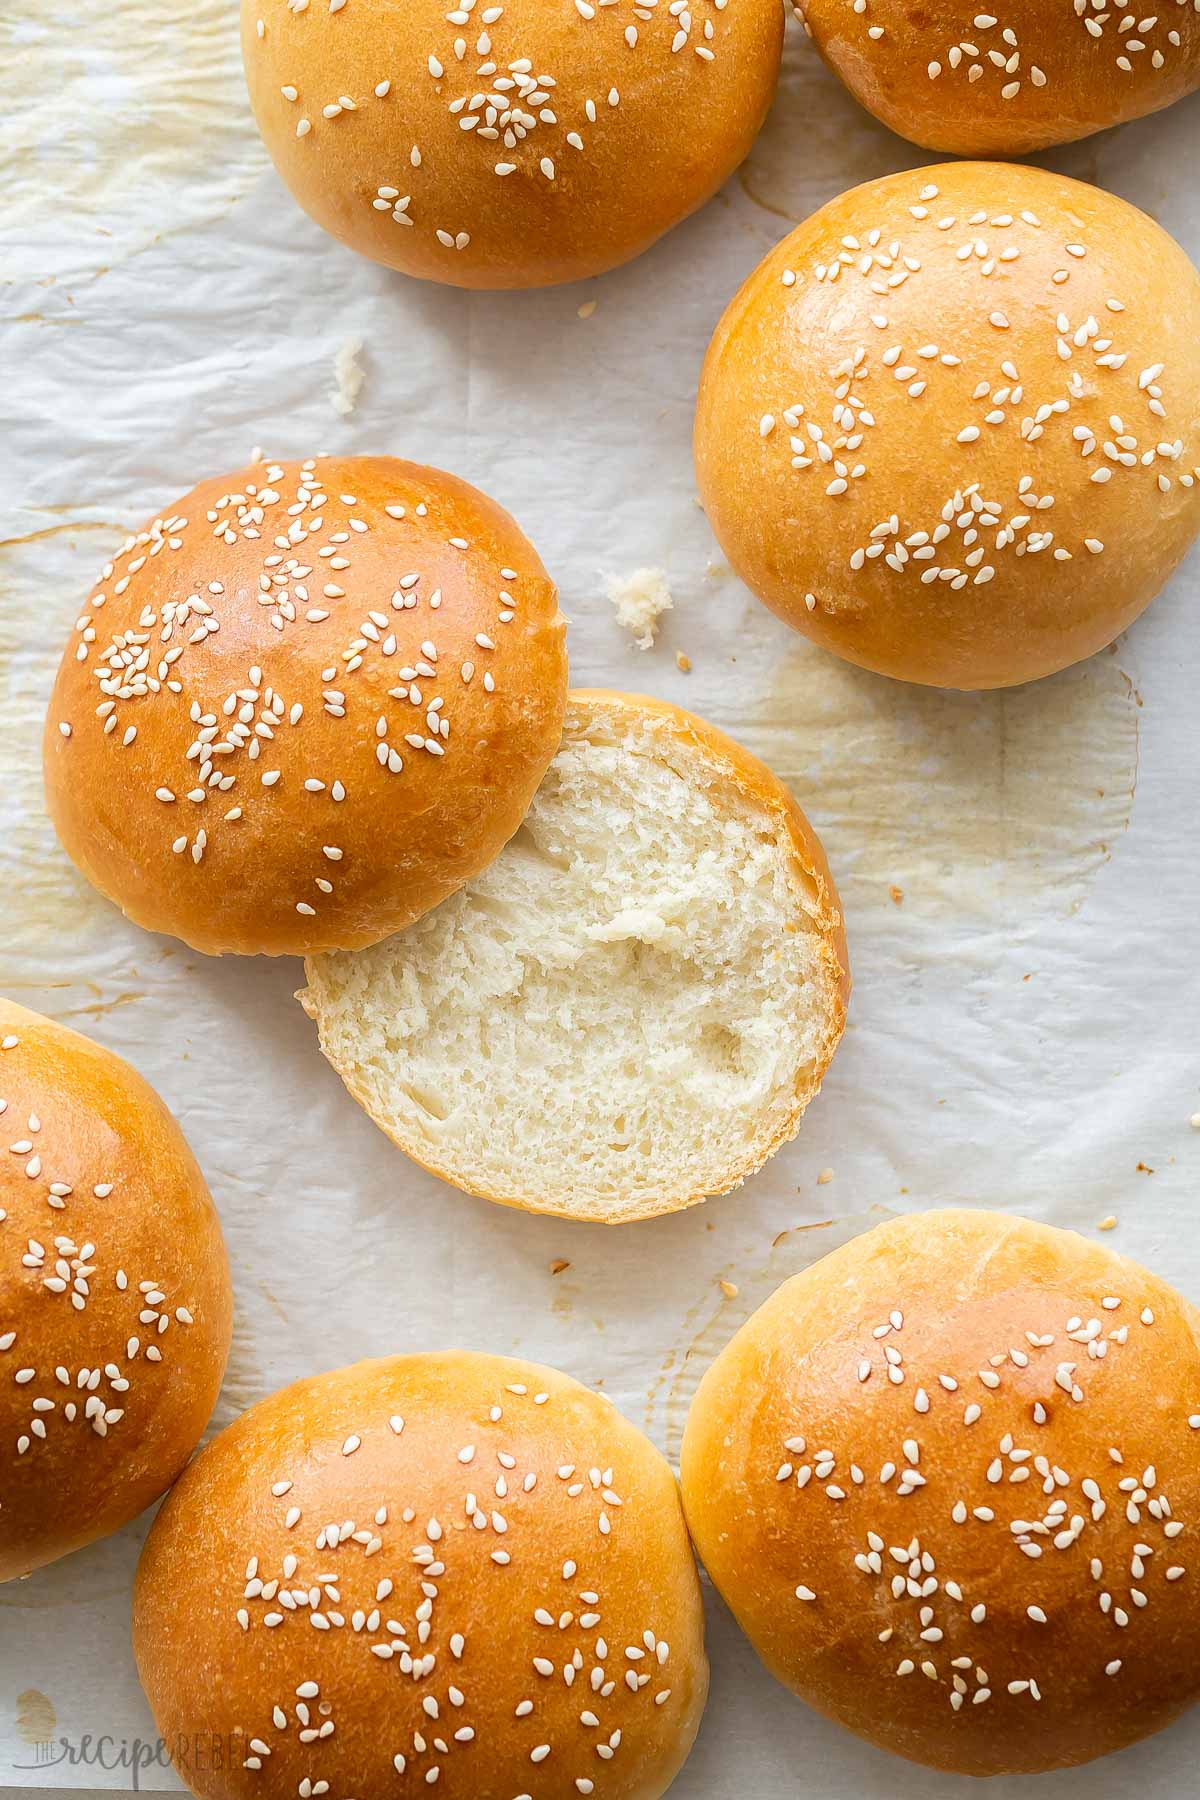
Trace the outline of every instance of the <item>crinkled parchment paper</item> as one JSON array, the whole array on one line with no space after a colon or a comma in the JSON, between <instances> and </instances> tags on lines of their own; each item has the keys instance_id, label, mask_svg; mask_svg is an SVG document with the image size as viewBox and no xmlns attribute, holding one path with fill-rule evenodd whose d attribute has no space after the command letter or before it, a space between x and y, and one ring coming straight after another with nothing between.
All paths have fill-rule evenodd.
<instances>
[{"instance_id":1,"label":"crinkled parchment paper","mask_svg":"<svg viewBox=\"0 0 1200 1800\"><path fill-rule=\"evenodd\" d=\"M1112 1245L1145 1258L1200 1299L1198 1025L1200 565L1195 559L1126 639L1082 667L1022 691L965 697L902 688L812 651L760 608L725 569L695 501L689 447L694 382L708 336L734 286L791 222L851 183L928 159L866 118L792 32L781 96L746 169L708 208L631 268L577 289L491 297L421 287L350 256L301 216L267 167L244 106L232 10L223 0L130 0L86 13L46 0L0 19L5 154L0 563L0 988L105 1041L143 1069L179 1114L223 1211L237 1288L237 1341L216 1424L289 1379L362 1356L457 1342L541 1358L603 1387L672 1455L699 1371L773 1284L857 1231L900 1210L957 1202L1001 1205L1091 1233L1112 1214ZM208 961L129 927L66 863L41 812L39 721L62 643L92 577L120 536L204 475L241 464L255 444L273 455L388 450L455 469L513 508L562 585L575 680L646 689L702 711L777 766L821 830L846 906L856 990L845 1044L799 1138L739 1195L619 1234L521 1215L460 1196L412 1166L362 1117L325 1064L294 1001L298 964ZM56 1739L152 1737L128 1647L128 1586L144 1524L0 1593L0 1784L126 1787L124 1769L64 1765ZM939 1800L962 1786L884 1758L844 1736L773 1687L717 1602L712 1603L713 1703L678 1800L741 1794ZM1047 159L1143 205L1200 256L1200 99ZM1051 1781L1058 1800L1194 1793L1199 1718L1123 1758ZM643 564L666 569L675 598L653 652L641 653L617 626L604 583ZM351 338L362 339L363 394L348 420L331 405L334 357ZM154 1768L142 1788L174 1785Z\"/></svg>"}]
</instances>

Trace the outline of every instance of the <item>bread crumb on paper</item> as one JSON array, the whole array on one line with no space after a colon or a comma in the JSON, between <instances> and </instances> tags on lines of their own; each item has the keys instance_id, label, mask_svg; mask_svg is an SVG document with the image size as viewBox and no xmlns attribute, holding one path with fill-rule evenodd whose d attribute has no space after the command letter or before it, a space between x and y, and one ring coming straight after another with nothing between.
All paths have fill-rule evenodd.
<instances>
[{"instance_id":1,"label":"bread crumb on paper","mask_svg":"<svg viewBox=\"0 0 1200 1800\"><path fill-rule=\"evenodd\" d=\"M827 1185L834 1179L834 1170L831 1168L823 1168L817 1176L817 1185Z\"/></svg>"},{"instance_id":2,"label":"bread crumb on paper","mask_svg":"<svg viewBox=\"0 0 1200 1800\"><path fill-rule=\"evenodd\" d=\"M1110 1215L1098 1222L1097 1229L1101 1231L1109 1231L1113 1229L1117 1226L1118 1221L1116 1215Z\"/></svg>"},{"instance_id":3,"label":"bread crumb on paper","mask_svg":"<svg viewBox=\"0 0 1200 1800\"><path fill-rule=\"evenodd\" d=\"M738 1286L727 1279L721 1278L718 1284L723 1294L728 1298L733 1298L737 1297L739 1290Z\"/></svg>"},{"instance_id":4,"label":"bread crumb on paper","mask_svg":"<svg viewBox=\"0 0 1200 1800\"><path fill-rule=\"evenodd\" d=\"M903 891L900 887L893 884L889 888L889 894L893 903L897 905L901 904L904 898Z\"/></svg>"},{"instance_id":5,"label":"bread crumb on paper","mask_svg":"<svg viewBox=\"0 0 1200 1800\"><path fill-rule=\"evenodd\" d=\"M1191 1115L1189 1123L1193 1130L1200 1131L1200 1112L1196 1112Z\"/></svg>"},{"instance_id":6,"label":"bread crumb on paper","mask_svg":"<svg viewBox=\"0 0 1200 1800\"><path fill-rule=\"evenodd\" d=\"M589 299L581 304L577 310L577 317L582 320L586 320L593 316L597 309L599 302L595 299Z\"/></svg>"},{"instance_id":7,"label":"bread crumb on paper","mask_svg":"<svg viewBox=\"0 0 1200 1800\"><path fill-rule=\"evenodd\" d=\"M645 652L653 647L658 631L658 620L661 614L673 609L674 602L663 569L643 566L625 577L608 577L606 593L616 609L617 623L631 633L637 646Z\"/></svg>"},{"instance_id":8,"label":"bread crumb on paper","mask_svg":"<svg viewBox=\"0 0 1200 1800\"><path fill-rule=\"evenodd\" d=\"M676 656L676 662L678 669L682 672L687 673L691 671L693 666L691 658L684 651L677 651Z\"/></svg>"},{"instance_id":9,"label":"bread crumb on paper","mask_svg":"<svg viewBox=\"0 0 1200 1800\"><path fill-rule=\"evenodd\" d=\"M551 1275L558 1275L570 1268L571 1265L569 1261L564 1259L555 1259L549 1266Z\"/></svg>"},{"instance_id":10,"label":"bread crumb on paper","mask_svg":"<svg viewBox=\"0 0 1200 1800\"><path fill-rule=\"evenodd\" d=\"M352 337L345 340L335 354L333 370L335 383L330 395L333 408L344 418L350 417L354 411L365 379L365 371L359 359L363 348L362 338Z\"/></svg>"}]
</instances>

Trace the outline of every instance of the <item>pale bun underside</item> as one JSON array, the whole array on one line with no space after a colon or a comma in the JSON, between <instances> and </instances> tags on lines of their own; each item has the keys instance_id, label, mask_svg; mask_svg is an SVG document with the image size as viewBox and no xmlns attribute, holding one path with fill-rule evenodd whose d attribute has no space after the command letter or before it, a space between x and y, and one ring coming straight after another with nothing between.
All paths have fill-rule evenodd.
<instances>
[{"instance_id":1,"label":"pale bun underside","mask_svg":"<svg viewBox=\"0 0 1200 1800\"><path fill-rule=\"evenodd\" d=\"M466 288L521 288L584 279L631 259L710 197L746 156L766 114L777 79L784 24L778 0L698 0L689 7L621 8L575 0L532 6L519 0L495 12L447 11L442 0L372 0L372 5L294 7L286 0L242 0L242 42L251 101L268 150L292 194L321 225L350 247L409 275Z\"/></svg>"},{"instance_id":2,"label":"pale bun underside","mask_svg":"<svg viewBox=\"0 0 1200 1800\"><path fill-rule=\"evenodd\" d=\"M161 1735L169 1743L221 1742L230 1751L223 1770L197 1760L180 1771L204 1800L290 1800L325 1781L332 1797L440 1794L451 1800L579 1800L659 1800L684 1761L698 1727L708 1685L699 1583L674 1480L661 1455L600 1396L552 1370L507 1358L452 1352L365 1362L296 1384L254 1406L202 1453L174 1489L152 1528L135 1580L133 1634L139 1671Z\"/></svg>"},{"instance_id":3,"label":"pale bun underside","mask_svg":"<svg viewBox=\"0 0 1200 1800\"><path fill-rule=\"evenodd\" d=\"M837 0L798 0L805 25L827 61L861 103L898 134L933 150L963 155L1015 156L1074 140L1164 108L1200 86L1200 12L1191 0L1170 0L1146 13L1089 0L1050 5L1044 0L1010 0L995 14L982 13L970 0L949 0L919 12L902 0L873 0L862 8Z\"/></svg>"},{"instance_id":4,"label":"pale bun underside","mask_svg":"<svg viewBox=\"0 0 1200 1800\"><path fill-rule=\"evenodd\" d=\"M558 742L566 685L565 631L552 581L512 517L463 480L390 457L326 458L257 466L205 482L123 547L83 607L55 685L45 731L46 802L63 844L79 868L139 926L172 934L203 952L288 954L369 944L404 926L479 871L513 833Z\"/></svg>"},{"instance_id":5,"label":"pale bun underside","mask_svg":"<svg viewBox=\"0 0 1200 1800\"><path fill-rule=\"evenodd\" d=\"M322 1049L356 1099L408 1155L467 1192L529 1209L614 1224L677 1209L737 1186L795 1133L842 1036L849 979L837 896L819 843L787 790L761 763L704 722L663 703L611 692L577 691L569 696L563 743L519 833L488 871L412 930L367 952L311 959L302 1003L318 1024Z\"/></svg>"},{"instance_id":6,"label":"pale bun underside","mask_svg":"<svg viewBox=\"0 0 1200 1800\"><path fill-rule=\"evenodd\" d=\"M784 1285L750 1320L707 1372L691 1409L681 1455L685 1508L699 1555L769 1669L809 1703L869 1741L920 1763L966 1774L1029 1773L1086 1762L1159 1730L1200 1696L1200 1604L1193 1543L1200 1520L1200 1313L1139 1266L1073 1234L999 1214L949 1211L898 1219L845 1245Z\"/></svg>"},{"instance_id":7,"label":"pale bun underside","mask_svg":"<svg viewBox=\"0 0 1200 1800\"><path fill-rule=\"evenodd\" d=\"M729 306L711 342L701 381L694 432L698 479L709 522L735 571L768 606L815 643L871 670L928 685L970 689L1006 686L1047 675L1107 646L1160 590L1200 530L1200 278L1179 246L1144 214L1102 191L1029 166L962 162L903 172L859 186L823 207L769 253Z\"/></svg>"},{"instance_id":8,"label":"pale bun underside","mask_svg":"<svg viewBox=\"0 0 1200 1800\"><path fill-rule=\"evenodd\" d=\"M232 1302L226 1256L215 1208L178 1126L159 1098L129 1066L94 1042L0 997L0 1314L0 1583L22 1576L127 1524L166 1489L192 1453L215 1403L230 1343Z\"/></svg>"}]
</instances>

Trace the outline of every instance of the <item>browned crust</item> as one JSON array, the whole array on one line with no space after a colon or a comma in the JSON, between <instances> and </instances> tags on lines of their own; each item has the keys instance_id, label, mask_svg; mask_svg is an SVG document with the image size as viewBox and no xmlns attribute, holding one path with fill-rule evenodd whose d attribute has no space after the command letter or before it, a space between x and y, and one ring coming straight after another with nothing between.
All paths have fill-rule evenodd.
<instances>
[{"instance_id":1,"label":"browned crust","mask_svg":"<svg viewBox=\"0 0 1200 1800\"><path fill-rule=\"evenodd\" d=\"M964 690L1003 687L1048 675L1104 648L1143 612L1187 552L1200 527L1200 280L1184 252L1157 224L1116 196L1034 167L962 162L900 172L854 188L821 208L772 250L732 299L710 343L699 385L694 440L698 484L708 520L733 570L772 611L813 642L867 669L913 682ZM944 528L945 508L974 484L1016 534L1005 544L986 526L978 541L995 578L980 586L956 512L936 581L905 546ZM865 363L852 388L875 422L864 432L830 424L838 371L861 349ZM837 496L805 435L810 425L856 448L837 452L850 482ZM894 246L917 267L867 271L845 247L875 233L885 254ZM897 571L871 538L895 514L905 565ZM1135 467L1116 463L1114 415L1138 443ZM1140 375L1160 364L1164 412L1152 415ZM1162 440L1183 445L1180 459L1143 466ZM1043 412L1044 404L1062 405L1072 375L1084 384L1064 415ZM1125 361L1105 368L1092 342L1106 339ZM1047 513L1022 504L1021 482L1054 505ZM921 354L931 344L960 358L952 369ZM1083 423L1094 433L1095 451L1084 454L1072 434ZM810 452L808 468L793 468L791 438ZM781 414L798 402L807 412L792 431ZM1082 347L1072 340L1091 318L1096 328ZM952 564L967 579L960 591L945 578ZM816 279L845 255L839 280ZM770 413L776 426L763 438L759 422ZM1091 478L1107 459L1107 486Z\"/></svg>"},{"instance_id":2,"label":"browned crust","mask_svg":"<svg viewBox=\"0 0 1200 1800\"><path fill-rule=\"evenodd\" d=\"M1189 6L1167 0L1146 32L1120 32L1121 12L1109 13L1095 36L1071 9L1048 6L1040 0L1008 0L993 29L978 29L978 9L966 0L935 0L917 7L912 0L871 0L869 11L858 12L842 0L799 0L804 22L823 56L861 104L902 137L933 150L964 156L1018 156L1077 139L1157 111L1200 87L1200 16ZM970 42L978 54L963 57L956 72L947 61L950 48ZM1019 62L1011 72L990 62L989 51L1011 61L1014 41ZM968 70L982 64L983 78L969 81ZM1127 48L1130 36L1142 40L1137 51ZM1014 33L1011 40L995 42L1002 31ZM930 64L939 66L939 76L930 80ZM1004 95L1016 80L1019 91ZM1167 32L1180 40L1172 47Z\"/></svg>"},{"instance_id":3,"label":"browned crust","mask_svg":"<svg viewBox=\"0 0 1200 1800\"><path fill-rule=\"evenodd\" d=\"M205 953L299 954L374 943L420 916L486 865L517 828L559 740L567 676L565 632L554 585L527 539L504 509L458 477L388 457L316 458L315 475L327 498L320 530L289 553L308 573L294 619L276 630L260 586L277 538L291 526L286 504L300 489L302 465L265 463L202 483L160 518L187 517L178 550L128 547L86 603L64 656L47 716L44 749L47 806L62 842L80 870L139 926L175 935ZM168 674L183 687L116 701L117 729L105 730L97 672L114 637L139 630L144 607L154 613L197 592L209 599L220 628L198 645L188 641L192 620L164 646L158 625L149 632L150 674L158 675L164 650L184 647ZM229 698L257 692L249 729L258 732L269 690L286 702L270 738L212 758L214 773L237 777L228 793L197 781L204 757L184 757L211 719L223 744L234 721ZM217 543L208 516L228 494L247 494L251 485L279 493L257 537ZM440 695L451 728L438 757L407 740L428 737L427 705ZM397 582L418 572L416 608L395 610ZM396 773L378 762L380 718L403 767ZM435 641L437 673L426 677L421 644ZM344 695L344 717L328 711L328 694ZM510 622L498 622L508 591L515 598ZM363 645L361 666L348 665L348 648ZM193 860L201 829L207 836L200 863ZM411 684L397 679L400 668L418 669ZM403 521L388 515L387 505L406 507ZM348 531L351 518L368 524L366 533ZM340 552L340 569L321 549Z\"/></svg>"},{"instance_id":4,"label":"browned crust","mask_svg":"<svg viewBox=\"0 0 1200 1800\"><path fill-rule=\"evenodd\" d=\"M714 34L707 40L697 13L689 45L672 52L678 19L665 13L637 21L636 47L623 41L632 19L600 8L586 21L571 1L498 19L489 30L495 62L534 57L537 70L553 75L555 125L540 121L522 144L506 146L462 129L450 105L487 89L474 48L479 28L463 33L471 47L461 63L452 53L456 32L439 0L376 0L368 7L289 9L287 0L242 0L242 41L251 105L278 172L299 204L341 243L411 276L468 289L531 288L593 277L638 255L715 193L749 152L766 115L776 86L784 34L780 0L736 0L706 16ZM382 186L408 201L406 227L373 205ZM351 98L356 108L326 121L321 103ZM393 85L382 100L373 89L385 72ZM434 52L445 71L438 79L429 70ZM555 173L548 181L539 165L547 155ZM281 95L285 84L299 90L295 103ZM496 176L499 161L511 163L512 173ZM297 138L302 116L312 128Z\"/></svg>"},{"instance_id":5,"label":"browned crust","mask_svg":"<svg viewBox=\"0 0 1200 1800\"><path fill-rule=\"evenodd\" d=\"M202 1452L173 1490L154 1523L139 1565L133 1597L133 1639L139 1672L162 1738L194 1753L180 1771L202 1800L293 1800L302 1777L329 1781L331 1794L424 1796L429 1766L440 1764L437 1791L452 1800L507 1800L526 1790L545 1800L577 1800L576 1776L594 1776L597 1800L659 1800L691 1749L708 1689L700 1589L675 1482L663 1458L607 1401L557 1372L523 1360L452 1351L368 1361L296 1383L254 1405ZM318 1632L300 1610L265 1628L270 1601L245 1592L251 1555L265 1582L291 1553L297 1557L296 1583L330 1570L345 1625ZM423 1596L413 1555L433 1518L443 1528L435 1543L446 1573L429 1575L428 1650L438 1662L421 1683L370 1651L395 1617L419 1650L414 1614ZM654 1703L659 1681L634 1695L626 1685L626 1645L641 1646L644 1627L669 1645L662 1704ZM305 1747L297 1742L295 1689L308 1680L320 1684L312 1722L334 1721L333 1736ZM369 1561L353 1539L318 1552L313 1542L323 1522L351 1518L382 1540ZM580 1716L590 1702L620 1736L619 1754L604 1762ZM440 1754L413 1755L413 1730L432 1740L462 1723L476 1735ZM590 1681L600 1636L616 1691L595 1701ZM353 1627L383 1576L394 1584L374 1625ZM580 1590L598 1593L600 1620L581 1626ZM242 1767L254 1736L272 1748L259 1771ZM586 1472L605 1473L622 1505L607 1503ZM560 1672L579 1647L587 1658L574 1686ZM571 1495L559 1467L577 1466L584 1490ZM468 1490L485 1517L475 1526L463 1503ZM555 1660L553 1679L534 1671L534 1656ZM515 1704L528 1696L537 1704L533 1716L518 1717ZM435 1723L421 1709L426 1694L441 1703ZM466 1699L457 1713L446 1692L456 1681ZM550 1744L550 1759L531 1767L530 1750ZM286 1731L271 1723L275 1703L289 1714ZM554 1627L534 1621L536 1608L553 1608ZM391 1757L408 1751L409 1767L397 1775ZM201 1754L209 1742L226 1751L222 1760ZM511 1559L501 1568L490 1555L501 1546ZM282 1479L294 1484L283 1497L270 1491ZM289 1530L284 1520L294 1505L302 1515ZM500 1536L490 1522L497 1512L508 1527ZM449 1639L457 1632L465 1641L457 1658Z\"/></svg>"},{"instance_id":6,"label":"browned crust","mask_svg":"<svg viewBox=\"0 0 1200 1800\"><path fill-rule=\"evenodd\" d=\"M783 1284L724 1350L702 1379L685 1430L681 1474L689 1527L706 1567L771 1673L810 1704L868 1741L930 1767L967 1774L1030 1773L1087 1762L1159 1730L1200 1696L1200 1616L1190 1544L1200 1509L1200 1439L1188 1420L1200 1414L1200 1313L1177 1293L1141 1267L1073 1234L1002 1214L949 1209L897 1219L851 1241ZM1067 1509L1036 1559L1021 1553L1012 1520L1040 1521L1048 1508L1041 1470L1061 1470L1052 1487ZM892 1589L902 1564L888 1549L916 1541L931 1560L920 1575L936 1581L923 1597ZM925 1485L901 1497L884 1461L911 1466L913 1439ZM1125 1512L1147 1470L1153 1495L1170 1501L1170 1515ZM1100 1320L1108 1354L1094 1359L1066 1328ZM833 1451L842 1501L821 1491L820 1450ZM1018 1484L1009 1451L1030 1449L1033 1477ZM870 1530L883 1545L878 1574L853 1561L870 1550ZM886 1380L885 1344L902 1353L904 1381ZM1068 1362L1084 1397L1078 1404L1057 1377ZM967 1697L956 1712L949 1701L955 1672L964 1675ZM1106 1509L1097 1517L1083 1480L1095 1480ZM1062 1545L1052 1540L1078 1517L1081 1535ZM919 1638L922 1603L929 1604L932 1638ZM1141 1540L1149 1545L1140 1576L1131 1559ZM1035 1679L1041 1698L1009 1684ZM1166 1536L1164 1518L1183 1525L1179 1539ZM793 1457L785 1445L794 1432L806 1441ZM1127 1326L1125 1345L1106 1336ZM893 1314L903 1323L880 1339Z\"/></svg>"},{"instance_id":7,"label":"browned crust","mask_svg":"<svg viewBox=\"0 0 1200 1800\"><path fill-rule=\"evenodd\" d=\"M650 1202L606 1222L579 1211L568 1193L556 1201L530 1201L527 1196L501 1192L464 1175L454 1162L443 1162L378 1116L365 1084L340 1065L322 1037L321 1048L355 1100L395 1144L422 1167L461 1190L516 1209L619 1225L682 1210L738 1187L796 1134L808 1105L817 1094L843 1034L851 981L840 901L820 841L789 789L757 757L706 721L664 700L605 689L578 689L568 693L567 720L573 706L592 709L617 727L632 714L706 758L741 796L764 808L773 825L790 840L805 923L820 938L822 967L829 993L830 1015L818 1061L798 1083L794 1104L783 1124L742 1163L730 1168L718 1187L692 1190ZM296 996L320 1030L319 1012L306 988Z\"/></svg>"},{"instance_id":8,"label":"browned crust","mask_svg":"<svg viewBox=\"0 0 1200 1800\"><path fill-rule=\"evenodd\" d=\"M177 1124L159 1097L127 1064L89 1039L0 997L0 1040L18 1039L0 1054L0 1089L9 1143L26 1136L42 1166L31 1179L27 1158L6 1153L0 1168L0 1339L15 1332L12 1346L0 1352L0 1582L19 1577L127 1524L167 1488L191 1455L216 1400L231 1339L232 1295L220 1225L206 1185ZM76 1257L60 1240L94 1248L86 1263L86 1305L78 1310L67 1292L45 1288L62 1258L74 1289ZM67 1405L82 1409L90 1393L123 1415L101 1439L84 1419L67 1420ZM170 1320L165 1333L139 1317L149 1304L138 1289L144 1280L166 1297L149 1310ZM75 1378L81 1369L106 1372L94 1389L80 1390ZM24 1261L31 1239L45 1247L45 1263L36 1269ZM50 1182L71 1188L60 1207L50 1206ZM129 1389L114 1389L107 1372L114 1365ZM41 1417L47 1434L38 1439L29 1421ZM35 1411L35 1399L52 1400L53 1411ZM161 1351L162 1361L146 1360L149 1344ZM174 1316L181 1306L191 1314L191 1325ZM30 1381L15 1380L24 1368L37 1371ZM55 1374L61 1367L72 1379L68 1389ZM142 1346L133 1358L127 1352L132 1337ZM128 1278L124 1291L116 1286L118 1269ZM92 1192L111 1183L110 1195Z\"/></svg>"}]
</instances>

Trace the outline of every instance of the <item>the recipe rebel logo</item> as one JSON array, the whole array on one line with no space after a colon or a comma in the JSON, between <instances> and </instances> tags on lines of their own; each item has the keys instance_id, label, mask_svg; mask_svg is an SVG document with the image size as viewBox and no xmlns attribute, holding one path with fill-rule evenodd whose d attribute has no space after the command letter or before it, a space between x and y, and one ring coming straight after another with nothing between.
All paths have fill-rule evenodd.
<instances>
[{"instance_id":1,"label":"the recipe rebel logo","mask_svg":"<svg viewBox=\"0 0 1200 1800\"><path fill-rule=\"evenodd\" d=\"M151 1769L170 1770L173 1766L186 1783L190 1773L209 1773L240 1765L245 1755L243 1734L195 1734L170 1741L122 1736L102 1731L88 1731L75 1736L57 1734L58 1716L53 1701L37 1689L27 1689L16 1697L15 1736L26 1749L9 1764L14 1770L43 1772L55 1768L81 1768L123 1773L127 1779L122 1784L127 1792L142 1792L144 1775Z\"/></svg>"}]
</instances>

